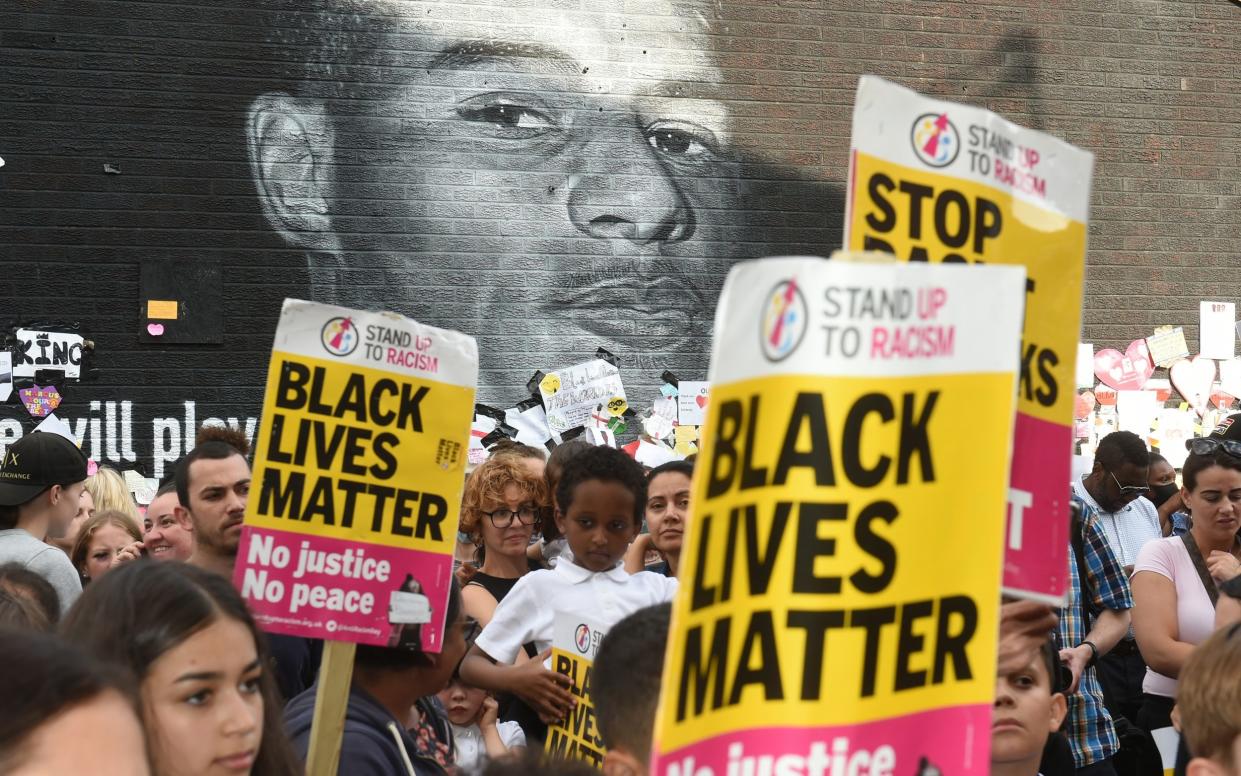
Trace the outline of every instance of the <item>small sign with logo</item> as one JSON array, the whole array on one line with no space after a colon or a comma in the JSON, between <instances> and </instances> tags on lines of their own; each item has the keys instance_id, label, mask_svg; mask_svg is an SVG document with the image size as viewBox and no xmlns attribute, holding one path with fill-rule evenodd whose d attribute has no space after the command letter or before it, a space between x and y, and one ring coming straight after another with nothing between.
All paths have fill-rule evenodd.
<instances>
[{"instance_id":1,"label":"small sign with logo","mask_svg":"<svg viewBox=\"0 0 1241 776\"><path fill-rule=\"evenodd\" d=\"M452 560L474 404L478 365L476 342L468 335L429 327L395 314L354 310L286 299L278 324L269 372L235 580L261 627L273 633L440 652L452 570Z\"/></svg>"},{"instance_id":2,"label":"small sign with logo","mask_svg":"<svg viewBox=\"0 0 1241 776\"><path fill-rule=\"evenodd\" d=\"M601 768L606 751L599 732L590 690L594 659L606 630L597 623L579 613L557 612L555 616L553 634L552 669L570 678L572 682L571 691L578 703L561 722L549 725L544 750L553 757L586 761L596 768Z\"/></svg>"},{"instance_id":3,"label":"small sign with logo","mask_svg":"<svg viewBox=\"0 0 1241 776\"><path fill-rule=\"evenodd\" d=\"M1009 529L1004 575L1005 592L1057 603L1063 601L1068 573L1068 483L1073 434L1077 355L1093 155L1044 133L1015 125L986 110L924 96L872 75L860 79L854 110L845 242L846 250L882 251L909 262L1021 265L1027 270L1012 486L1006 512Z\"/></svg>"},{"instance_id":4,"label":"small sign with logo","mask_svg":"<svg viewBox=\"0 0 1241 776\"><path fill-rule=\"evenodd\" d=\"M786 257L734 265L718 302L710 374L710 399L693 486L694 513L685 540L657 717L652 773L658 776L821 772L885 774L985 772L990 742L1004 507L1007 494L1025 276L1023 267L855 262Z\"/></svg>"}]
</instances>

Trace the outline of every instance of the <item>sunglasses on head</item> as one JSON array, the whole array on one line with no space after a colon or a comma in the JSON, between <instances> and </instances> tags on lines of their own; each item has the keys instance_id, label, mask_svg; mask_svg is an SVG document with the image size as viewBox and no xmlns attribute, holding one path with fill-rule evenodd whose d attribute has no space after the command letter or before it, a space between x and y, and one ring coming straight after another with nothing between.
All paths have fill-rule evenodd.
<instances>
[{"instance_id":1,"label":"sunglasses on head","mask_svg":"<svg viewBox=\"0 0 1241 776\"><path fill-rule=\"evenodd\" d=\"M1191 453L1197 455L1209 455L1221 448L1229 456L1241 458L1241 441L1213 438L1197 438L1189 441L1188 448Z\"/></svg>"}]
</instances>

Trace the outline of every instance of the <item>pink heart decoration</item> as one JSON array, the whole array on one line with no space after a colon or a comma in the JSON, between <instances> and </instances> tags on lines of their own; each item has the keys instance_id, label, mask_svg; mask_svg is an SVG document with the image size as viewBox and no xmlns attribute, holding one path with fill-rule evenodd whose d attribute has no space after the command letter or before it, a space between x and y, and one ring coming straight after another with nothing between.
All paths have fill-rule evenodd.
<instances>
[{"instance_id":1,"label":"pink heart decoration","mask_svg":"<svg viewBox=\"0 0 1241 776\"><path fill-rule=\"evenodd\" d=\"M695 401L700 408L705 409L708 402L708 396L705 394L700 394L695 397Z\"/></svg>"},{"instance_id":2,"label":"pink heart decoration","mask_svg":"<svg viewBox=\"0 0 1241 776\"><path fill-rule=\"evenodd\" d=\"M1154 367L1145 339L1132 341L1124 354L1114 349L1105 349L1095 353L1094 364L1094 373L1103 383L1117 390L1140 390L1153 373Z\"/></svg>"},{"instance_id":3,"label":"pink heart decoration","mask_svg":"<svg viewBox=\"0 0 1241 776\"><path fill-rule=\"evenodd\" d=\"M165 331L164 325L160 323L149 323L147 326L148 333L152 336L162 336Z\"/></svg>"},{"instance_id":4,"label":"pink heart decoration","mask_svg":"<svg viewBox=\"0 0 1241 776\"><path fill-rule=\"evenodd\" d=\"M32 417L42 418L54 411L61 404L62 398L56 386L42 387L36 385L32 387L21 389L19 395L24 405Z\"/></svg>"},{"instance_id":5,"label":"pink heart decoration","mask_svg":"<svg viewBox=\"0 0 1241 776\"><path fill-rule=\"evenodd\" d=\"M1115 406L1117 403L1117 391L1110 387L1101 384L1095 387L1094 392L1097 402L1101 406Z\"/></svg>"},{"instance_id":6,"label":"pink heart decoration","mask_svg":"<svg viewBox=\"0 0 1241 776\"><path fill-rule=\"evenodd\" d=\"M1075 419L1081 420L1088 418L1090 413L1096 407L1096 398L1093 392L1089 391L1085 391L1077 395L1075 406Z\"/></svg>"},{"instance_id":7,"label":"pink heart decoration","mask_svg":"<svg viewBox=\"0 0 1241 776\"><path fill-rule=\"evenodd\" d=\"M1201 416L1206 412L1216 374L1216 365L1214 361L1198 355L1192 359L1180 359L1170 367L1169 374L1172 384L1181 395L1197 412Z\"/></svg>"}]
</instances>

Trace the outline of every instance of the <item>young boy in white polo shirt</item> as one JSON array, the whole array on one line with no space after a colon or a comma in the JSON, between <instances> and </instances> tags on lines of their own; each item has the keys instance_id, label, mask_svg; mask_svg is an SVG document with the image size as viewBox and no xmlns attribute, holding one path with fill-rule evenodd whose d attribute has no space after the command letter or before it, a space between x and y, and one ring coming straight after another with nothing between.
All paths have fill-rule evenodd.
<instances>
[{"instance_id":1,"label":"young boy in white polo shirt","mask_svg":"<svg viewBox=\"0 0 1241 776\"><path fill-rule=\"evenodd\" d=\"M560 563L554 569L530 572L521 578L501 603L462 664L460 674L467 683L496 692L514 692L546 722L562 719L574 704L569 678L547 668L557 612L586 615L604 629L638 609L672 600L677 580L647 573L628 575L623 566L624 553L639 531L646 499L646 482L641 466L618 449L595 447L568 461L557 488L555 519L572 552L573 563ZM526 642L535 642L540 658L518 665L512 664ZM539 738L536 731L527 730L527 738Z\"/></svg>"}]
</instances>

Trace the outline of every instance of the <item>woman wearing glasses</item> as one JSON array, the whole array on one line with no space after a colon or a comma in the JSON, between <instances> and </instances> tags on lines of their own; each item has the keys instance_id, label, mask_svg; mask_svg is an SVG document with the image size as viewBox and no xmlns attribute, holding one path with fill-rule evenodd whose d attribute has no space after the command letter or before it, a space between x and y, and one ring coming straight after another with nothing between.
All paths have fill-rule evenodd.
<instances>
[{"instance_id":1,"label":"woman wearing glasses","mask_svg":"<svg viewBox=\"0 0 1241 776\"><path fill-rule=\"evenodd\" d=\"M1149 667L1143 685L1144 701L1136 722L1149 731L1169 726L1180 671L1197 644L1205 640L1213 632L1218 586L1241 574L1241 546L1236 535L1241 527L1241 414L1230 416L1207 437L1188 442L1190 452L1182 471L1182 498L1192 517L1192 528L1184 535L1159 539L1146 544L1139 554L1132 579L1134 602L1133 623L1139 647Z\"/></svg>"},{"instance_id":2,"label":"woman wearing glasses","mask_svg":"<svg viewBox=\"0 0 1241 776\"><path fill-rule=\"evenodd\" d=\"M475 546L475 561L479 568L462 592L464 613L484 626L490 621L498 604L522 576L539 566L528 560L527 550L547 502L545 479L513 456L495 456L486 461L473 472L466 484L462 505L461 530Z\"/></svg>"}]
</instances>

